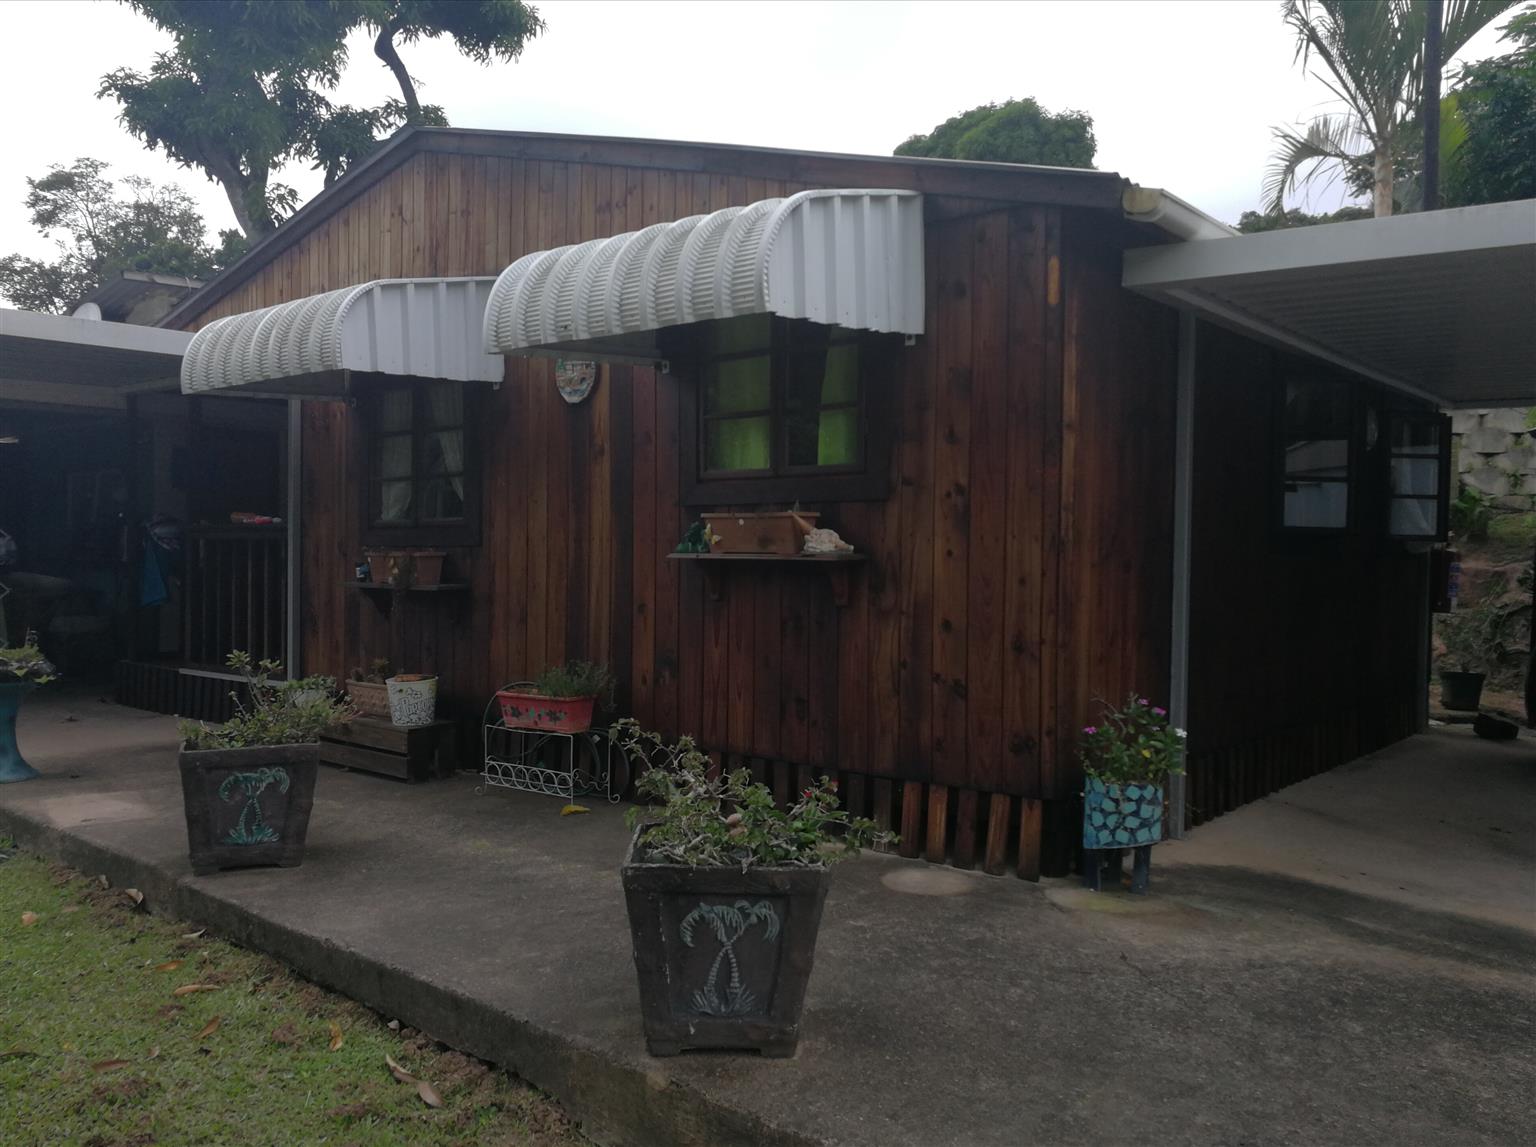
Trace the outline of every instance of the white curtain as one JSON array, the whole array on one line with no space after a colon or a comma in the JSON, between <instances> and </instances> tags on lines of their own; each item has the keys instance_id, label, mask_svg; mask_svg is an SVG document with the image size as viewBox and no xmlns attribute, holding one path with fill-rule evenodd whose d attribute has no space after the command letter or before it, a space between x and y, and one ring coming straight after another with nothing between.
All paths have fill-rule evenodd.
<instances>
[{"instance_id":1,"label":"white curtain","mask_svg":"<svg viewBox=\"0 0 1536 1147\"><path fill-rule=\"evenodd\" d=\"M439 383L430 387L428 394L434 427L453 427L436 431L435 436L443 456L445 469L455 475L451 480L456 494L462 499L464 494L463 479L463 445L464 424L462 383Z\"/></svg>"}]
</instances>

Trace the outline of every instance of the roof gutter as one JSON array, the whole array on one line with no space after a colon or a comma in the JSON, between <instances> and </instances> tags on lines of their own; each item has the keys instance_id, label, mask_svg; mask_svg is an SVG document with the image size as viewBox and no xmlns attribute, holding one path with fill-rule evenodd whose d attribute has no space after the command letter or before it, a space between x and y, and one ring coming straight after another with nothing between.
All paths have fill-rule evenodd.
<instances>
[{"instance_id":1,"label":"roof gutter","mask_svg":"<svg viewBox=\"0 0 1536 1147\"><path fill-rule=\"evenodd\" d=\"M1181 241L1197 241L1232 237L1241 234L1237 230L1201 211L1167 191L1130 184L1122 193L1122 207L1126 218L1131 221L1155 226Z\"/></svg>"}]
</instances>

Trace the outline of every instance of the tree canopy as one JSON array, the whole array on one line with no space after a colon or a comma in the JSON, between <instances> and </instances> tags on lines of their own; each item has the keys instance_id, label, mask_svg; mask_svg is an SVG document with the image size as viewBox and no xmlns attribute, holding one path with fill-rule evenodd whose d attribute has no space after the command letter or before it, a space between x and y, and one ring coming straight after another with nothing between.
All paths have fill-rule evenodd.
<instances>
[{"instance_id":1,"label":"tree canopy","mask_svg":"<svg viewBox=\"0 0 1536 1147\"><path fill-rule=\"evenodd\" d=\"M1091 116L1071 110L1051 114L1031 98L981 105L950 118L928 133L914 135L895 149L895 155L990 161L1092 169L1096 147Z\"/></svg>"},{"instance_id":2,"label":"tree canopy","mask_svg":"<svg viewBox=\"0 0 1536 1147\"><path fill-rule=\"evenodd\" d=\"M1267 209L1280 213L1287 194L1323 171L1344 175L1354 189L1369 188L1376 216L1391 215L1399 168L1409 156L1416 135L1411 126L1418 115L1424 78L1424 47L1428 8L1425 0L1285 0L1281 14L1296 37L1296 56L1344 107L1341 113L1316 117L1301 133L1286 127L1274 128L1277 149L1263 186ZM1442 59L1450 59L1480 30L1518 0L1446 0L1442 9Z\"/></svg>"},{"instance_id":3,"label":"tree canopy","mask_svg":"<svg viewBox=\"0 0 1536 1147\"><path fill-rule=\"evenodd\" d=\"M147 73L124 67L104 75L98 94L118 100L122 125L153 150L161 150L181 165L199 169L223 187L242 233L253 239L271 231L297 204L296 192L272 177L286 162L306 161L325 173L327 185L376 147L382 137L404 124L446 124L441 108L421 103L394 43L446 35L472 60L515 59L543 26L536 10L517 0L284 0L123 0L174 38L171 50L158 54ZM332 103L326 93L334 90L348 59L346 36L358 27L376 30L375 51L394 73L403 97L371 108Z\"/></svg>"},{"instance_id":4,"label":"tree canopy","mask_svg":"<svg viewBox=\"0 0 1536 1147\"><path fill-rule=\"evenodd\" d=\"M1443 165L1445 207L1536 198L1536 5L1518 14L1505 26L1503 39L1515 43L1514 52L1463 67L1445 103L1456 126L1441 133L1449 151Z\"/></svg>"},{"instance_id":5,"label":"tree canopy","mask_svg":"<svg viewBox=\"0 0 1536 1147\"><path fill-rule=\"evenodd\" d=\"M1372 214L1370 208L1362 206L1346 206L1332 213L1312 214L1293 208L1280 213L1261 211L1243 211L1237 224L1237 230L1244 233L1257 233L1370 218Z\"/></svg>"},{"instance_id":6,"label":"tree canopy","mask_svg":"<svg viewBox=\"0 0 1536 1147\"><path fill-rule=\"evenodd\" d=\"M0 294L22 309L50 313L70 313L93 288L122 271L154 272L206 279L244 250L244 241L234 232L222 232L218 249L208 246L204 222L192 199L182 189L131 176L115 181L107 177L108 163L92 158L79 158L69 165L53 165L43 177L27 179L28 192L24 202L33 225L46 237L54 237L58 255L50 262L12 253L0 259Z\"/></svg>"}]
</instances>

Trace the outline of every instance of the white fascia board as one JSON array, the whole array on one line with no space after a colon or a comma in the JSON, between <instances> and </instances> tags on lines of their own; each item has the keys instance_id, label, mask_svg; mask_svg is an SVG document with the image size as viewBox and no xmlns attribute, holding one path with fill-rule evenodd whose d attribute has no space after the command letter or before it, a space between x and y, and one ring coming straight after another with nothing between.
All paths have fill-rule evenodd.
<instances>
[{"instance_id":1,"label":"white fascia board","mask_svg":"<svg viewBox=\"0 0 1536 1147\"><path fill-rule=\"evenodd\" d=\"M158 354L180 359L193 337L191 333L163 328L38 313L0 307L0 336L109 350L118 350L147 354Z\"/></svg>"}]
</instances>

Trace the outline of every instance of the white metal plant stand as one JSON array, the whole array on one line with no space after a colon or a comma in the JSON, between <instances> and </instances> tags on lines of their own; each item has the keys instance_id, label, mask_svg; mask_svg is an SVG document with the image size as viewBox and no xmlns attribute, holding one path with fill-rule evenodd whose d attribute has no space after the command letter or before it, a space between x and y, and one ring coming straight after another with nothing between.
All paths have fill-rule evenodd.
<instances>
[{"instance_id":1,"label":"white metal plant stand","mask_svg":"<svg viewBox=\"0 0 1536 1147\"><path fill-rule=\"evenodd\" d=\"M483 747L481 783L475 790L478 795L497 787L561 797L570 802L578 796L600 793L611 803L619 802L624 785L614 785L614 757L616 750L623 764L623 751L615 749L609 728L594 728L574 733L509 727L501 716L498 700L493 696L485 711L483 723ZM529 683L512 683L504 688L515 688Z\"/></svg>"}]
</instances>

